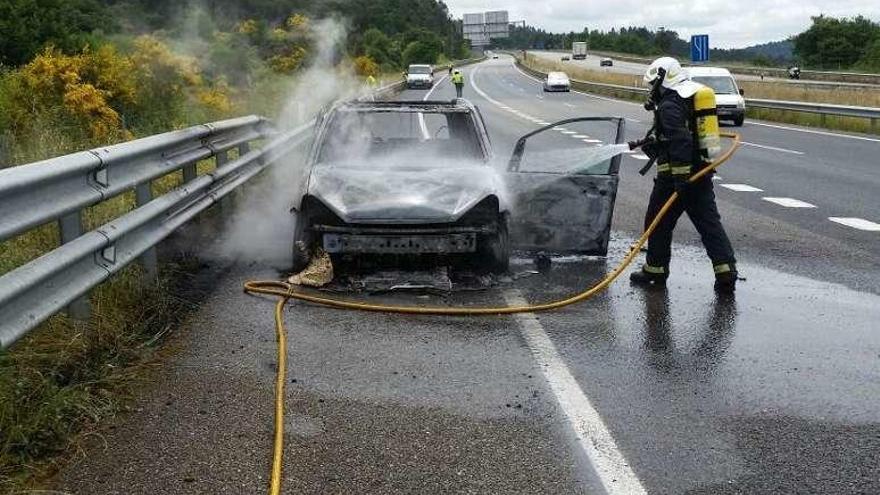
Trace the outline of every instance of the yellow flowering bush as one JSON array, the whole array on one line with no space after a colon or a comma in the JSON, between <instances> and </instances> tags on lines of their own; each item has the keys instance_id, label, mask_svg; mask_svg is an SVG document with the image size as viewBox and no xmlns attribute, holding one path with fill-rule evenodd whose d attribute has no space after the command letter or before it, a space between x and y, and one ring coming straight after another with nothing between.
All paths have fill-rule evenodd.
<instances>
[{"instance_id":1,"label":"yellow flowering bush","mask_svg":"<svg viewBox=\"0 0 880 495\"><path fill-rule=\"evenodd\" d=\"M59 114L59 118L67 118L86 131L87 138L97 141L129 138L130 134L123 129L121 116L114 107L134 103L136 95L131 62L119 54L111 47L103 47L95 51L86 50L79 55L65 55L52 48L47 48L32 61L18 71L16 88L18 92L14 101L18 104L10 109L13 125L19 128L26 127L35 112Z\"/></svg>"},{"instance_id":2,"label":"yellow flowering bush","mask_svg":"<svg viewBox=\"0 0 880 495\"><path fill-rule=\"evenodd\" d=\"M371 76L376 77L379 72L379 68L373 59L365 55L354 58L354 68L357 75L366 77Z\"/></svg>"}]
</instances>

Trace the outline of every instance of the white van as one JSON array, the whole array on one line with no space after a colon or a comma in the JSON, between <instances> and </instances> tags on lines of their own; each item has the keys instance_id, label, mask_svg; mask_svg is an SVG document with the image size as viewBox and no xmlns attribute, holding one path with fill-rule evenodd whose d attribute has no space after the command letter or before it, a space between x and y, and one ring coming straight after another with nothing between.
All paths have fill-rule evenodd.
<instances>
[{"instance_id":1,"label":"white van","mask_svg":"<svg viewBox=\"0 0 880 495\"><path fill-rule=\"evenodd\" d=\"M739 89L732 75L727 69L714 67L689 67L688 69L691 79L696 82L712 88L715 93L719 120L732 120L735 126L739 126L743 124L745 116L745 102L743 90Z\"/></svg>"}]
</instances>

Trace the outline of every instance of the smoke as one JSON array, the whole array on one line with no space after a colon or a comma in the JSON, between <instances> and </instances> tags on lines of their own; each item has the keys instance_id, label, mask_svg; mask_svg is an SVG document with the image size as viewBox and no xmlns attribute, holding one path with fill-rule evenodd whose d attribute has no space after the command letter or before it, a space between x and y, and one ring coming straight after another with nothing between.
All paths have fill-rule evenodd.
<instances>
[{"instance_id":1,"label":"smoke","mask_svg":"<svg viewBox=\"0 0 880 495\"><path fill-rule=\"evenodd\" d=\"M240 199L224 230L223 236L209 254L221 258L263 263L282 269L290 267L295 216L291 211L296 196L303 194L307 175L307 146L300 146L295 152L275 164L254 184L250 185ZM353 97L365 89L354 73L338 64L347 34L346 23L338 19L324 19L311 22L311 38L313 42L307 67L293 75L286 90L286 97L278 104L282 109L275 125L280 132L294 129L312 120L319 110L336 101Z\"/></svg>"}]
</instances>

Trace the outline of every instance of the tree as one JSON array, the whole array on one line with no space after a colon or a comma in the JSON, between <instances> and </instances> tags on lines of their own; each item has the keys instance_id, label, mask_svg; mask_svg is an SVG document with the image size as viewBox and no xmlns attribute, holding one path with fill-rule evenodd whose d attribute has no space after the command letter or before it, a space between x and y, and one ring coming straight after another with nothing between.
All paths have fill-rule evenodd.
<instances>
[{"instance_id":1,"label":"tree","mask_svg":"<svg viewBox=\"0 0 880 495\"><path fill-rule=\"evenodd\" d=\"M17 66L27 63L46 46L52 46L64 53L74 53L80 51L84 46L96 44L95 31L108 28L108 19L104 7L95 0L0 0L0 64ZM112 19L109 26L112 30Z\"/></svg>"},{"instance_id":2,"label":"tree","mask_svg":"<svg viewBox=\"0 0 880 495\"><path fill-rule=\"evenodd\" d=\"M813 23L809 29L794 37L794 53L806 66L831 69L848 68L863 58L873 41L880 38L880 25L860 16L852 19L846 18L837 19L832 17L819 16L812 18Z\"/></svg>"},{"instance_id":3,"label":"tree","mask_svg":"<svg viewBox=\"0 0 880 495\"><path fill-rule=\"evenodd\" d=\"M436 62L440 54L440 50L438 46L424 41L414 41L407 45L403 53L403 65L407 66L411 64L432 64Z\"/></svg>"}]
</instances>

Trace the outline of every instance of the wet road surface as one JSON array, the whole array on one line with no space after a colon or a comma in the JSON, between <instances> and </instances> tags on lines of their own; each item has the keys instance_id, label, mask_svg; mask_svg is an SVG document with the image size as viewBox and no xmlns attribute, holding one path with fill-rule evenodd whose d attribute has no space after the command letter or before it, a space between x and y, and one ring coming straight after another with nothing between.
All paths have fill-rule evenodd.
<instances>
[{"instance_id":1,"label":"wet road surface","mask_svg":"<svg viewBox=\"0 0 880 495\"><path fill-rule=\"evenodd\" d=\"M404 317L337 311L296 303L285 312L290 335L284 493L880 493L880 272L877 233L840 231L809 218L803 211L776 210L739 193L719 191L719 206L739 254L743 282L734 298L719 298L712 291L711 269L687 220L678 228L673 273L666 291L635 289L622 280L590 302L551 313L489 318ZM278 271L262 263L213 261L212 294L172 341L175 351L128 415L85 447L83 458L60 474L54 488L69 493L264 493L269 466L275 350L271 301L243 295L241 285L247 279L279 277ZM483 290L435 294L350 295L400 304L497 305L523 300L534 302L564 297L597 281L622 258L638 230L650 181L635 174L642 161L626 158L616 212L612 244L608 259L556 259L548 273L537 273L531 259L516 259L511 272L522 275ZM605 112L627 116L635 107L573 94L548 102L505 60L494 60L465 72L487 97L544 119ZM536 127L489 102L469 84L464 94L482 108L498 155L506 155L516 138ZM744 149L723 177L769 157ZM436 89L436 98L450 98L454 91L445 82ZM407 91L400 98L424 98L424 91ZM866 171L865 181L878 181L877 171ZM633 123L632 137L645 132Z\"/></svg>"}]
</instances>

